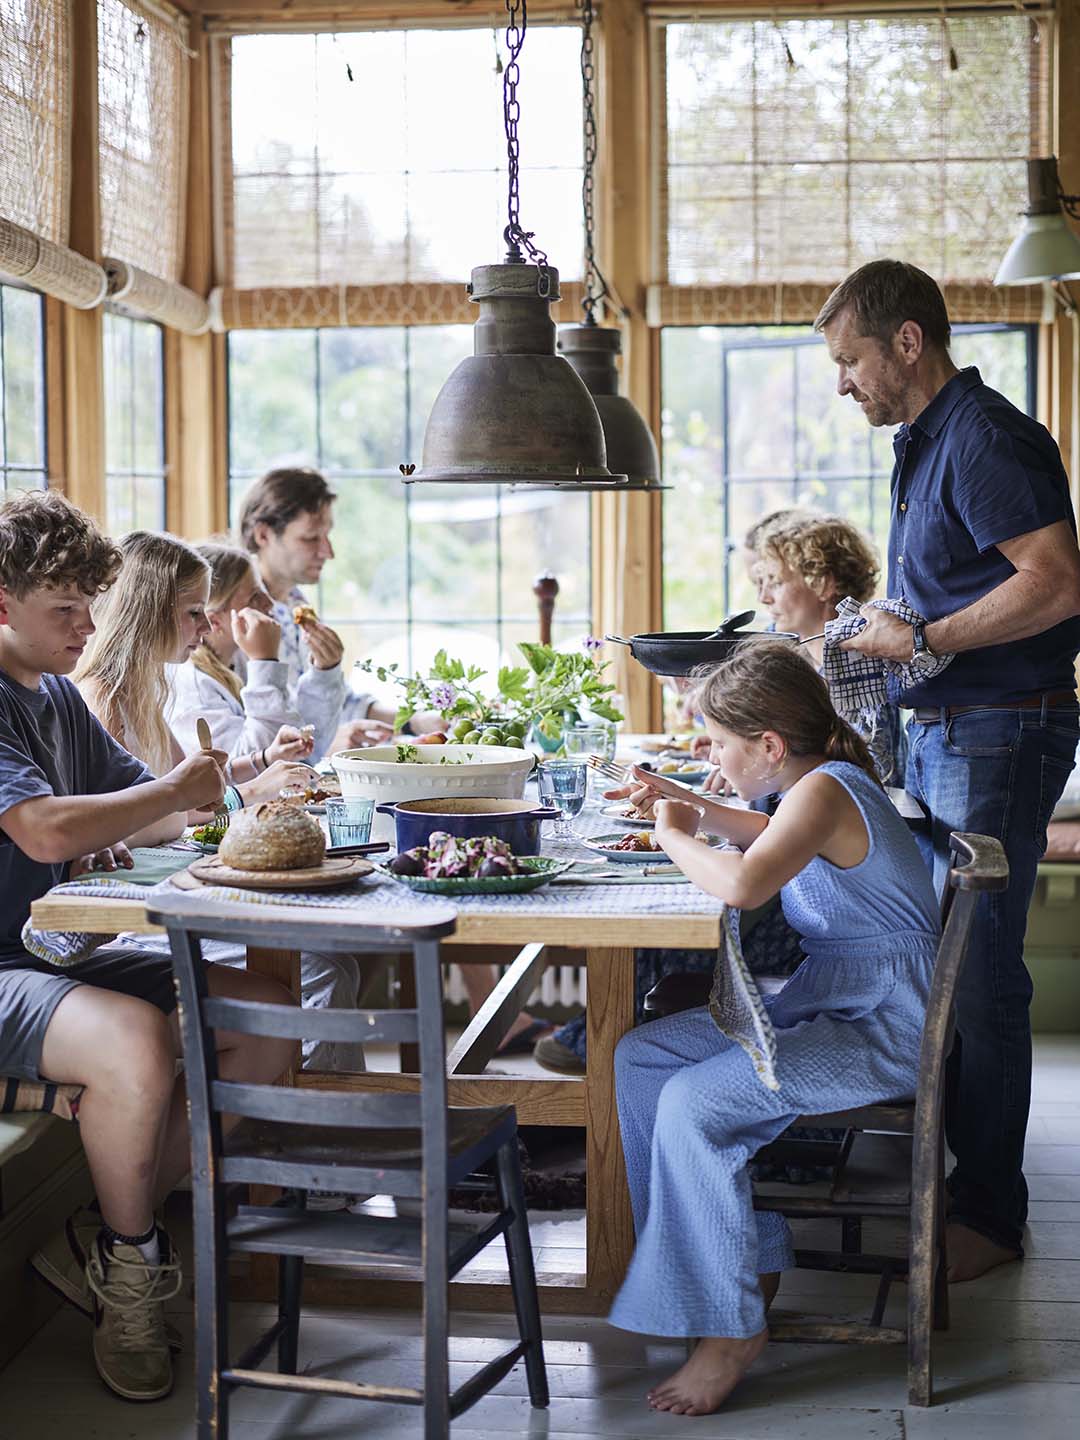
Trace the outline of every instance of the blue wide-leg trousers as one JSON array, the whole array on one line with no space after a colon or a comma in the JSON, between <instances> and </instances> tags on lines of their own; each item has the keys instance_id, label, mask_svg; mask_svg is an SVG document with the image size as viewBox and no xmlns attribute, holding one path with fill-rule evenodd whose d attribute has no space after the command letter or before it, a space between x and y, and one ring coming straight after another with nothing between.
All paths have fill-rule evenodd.
<instances>
[{"instance_id":1,"label":"blue wide-leg trousers","mask_svg":"<svg viewBox=\"0 0 1080 1440\"><path fill-rule=\"evenodd\" d=\"M615 1052L617 1103L637 1238L635 1254L609 1317L620 1328L654 1335L751 1337L762 1330L766 1318L757 1276L794 1266L790 1229L782 1216L753 1210L748 1161L804 1113L822 1113L914 1093L920 1025L903 1009L890 1017L888 1005L871 1016L851 1020L820 1014L777 1031L779 1091L766 1089L742 1048L721 1034L706 1009L691 1010L643 1025L624 1036Z\"/></svg>"}]
</instances>

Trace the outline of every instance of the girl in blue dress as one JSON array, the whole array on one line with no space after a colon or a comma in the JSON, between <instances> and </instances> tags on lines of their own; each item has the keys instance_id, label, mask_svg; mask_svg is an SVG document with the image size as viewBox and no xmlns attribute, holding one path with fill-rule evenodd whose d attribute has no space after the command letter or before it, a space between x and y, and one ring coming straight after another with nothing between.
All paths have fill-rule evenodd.
<instances>
[{"instance_id":1,"label":"girl in blue dress","mask_svg":"<svg viewBox=\"0 0 1080 1440\"><path fill-rule=\"evenodd\" d=\"M622 1328L650 1334L701 1338L686 1364L647 1395L652 1408L697 1415L717 1410L767 1342L766 1310L779 1284L779 1273L794 1264L789 1228L782 1216L753 1212L748 1161L800 1116L911 1096L915 1089L922 1027L939 935L939 913L930 878L912 837L883 790L866 744L834 711L822 677L787 643L764 641L745 646L703 680L696 699L712 742L712 759L743 801L778 792L783 796L773 817L732 808L721 826L710 817L708 824L740 848L717 852L694 838L703 818L691 803L661 799L655 805L657 840L693 883L736 908L754 908L779 892L786 918L801 937L805 960L768 1005L777 1040L776 1091L765 1087L746 1051L720 1031L706 1007L645 1024L625 1036L615 1053L618 1108L637 1235L636 1251L609 1319ZM634 801L656 797L642 789Z\"/></svg>"}]
</instances>

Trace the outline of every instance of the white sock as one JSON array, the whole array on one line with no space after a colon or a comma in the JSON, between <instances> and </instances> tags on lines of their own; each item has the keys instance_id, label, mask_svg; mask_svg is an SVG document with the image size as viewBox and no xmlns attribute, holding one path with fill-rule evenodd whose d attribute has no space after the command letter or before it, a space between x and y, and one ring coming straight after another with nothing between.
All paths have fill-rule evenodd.
<instances>
[{"instance_id":1,"label":"white sock","mask_svg":"<svg viewBox=\"0 0 1080 1440\"><path fill-rule=\"evenodd\" d=\"M137 1248L148 1266L157 1267L161 1261L159 1234L156 1224L150 1239L137 1243Z\"/></svg>"}]
</instances>

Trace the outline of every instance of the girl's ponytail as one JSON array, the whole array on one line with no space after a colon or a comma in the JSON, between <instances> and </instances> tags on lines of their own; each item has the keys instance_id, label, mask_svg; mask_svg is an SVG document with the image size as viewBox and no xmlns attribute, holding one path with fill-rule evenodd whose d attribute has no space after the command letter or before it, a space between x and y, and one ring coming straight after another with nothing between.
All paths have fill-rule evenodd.
<instances>
[{"instance_id":1,"label":"girl's ponytail","mask_svg":"<svg viewBox=\"0 0 1080 1440\"><path fill-rule=\"evenodd\" d=\"M824 752L827 760L842 761L856 765L879 785L881 780L866 741L844 719L837 715L825 741Z\"/></svg>"}]
</instances>

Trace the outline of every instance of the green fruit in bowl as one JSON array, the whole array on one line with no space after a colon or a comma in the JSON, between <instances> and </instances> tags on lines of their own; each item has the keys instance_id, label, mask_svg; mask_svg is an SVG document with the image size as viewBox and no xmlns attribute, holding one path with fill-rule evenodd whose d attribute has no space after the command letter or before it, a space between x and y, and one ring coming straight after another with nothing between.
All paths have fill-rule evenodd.
<instances>
[{"instance_id":1,"label":"green fruit in bowl","mask_svg":"<svg viewBox=\"0 0 1080 1440\"><path fill-rule=\"evenodd\" d=\"M514 737L523 741L527 730L527 722L518 720L509 722L505 725L504 730L509 742L509 737Z\"/></svg>"},{"instance_id":2,"label":"green fruit in bowl","mask_svg":"<svg viewBox=\"0 0 1080 1440\"><path fill-rule=\"evenodd\" d=\"M453 729L453 734L456 741L461 742L465 742L474 728L474 723L471 718L466 717L458 720Z\"/></svg>"},{"instance_id":3,"label":"green fruit in bowl","mask_svg":"<svg viewBox=\"0 0 1080 1440\"><path fill-rule=\"evenodd\" d=\"M461 743L473 745L481 743L481 732L475 729L471 729L462 736Z\"/></svg>"},{"instance_id":4,"label":"green fruit in bowl","mask_svg":"<svg viewBox=\"0 0 1080 1440\"><path fill-rule=\"evenodd\" d=\"M504 737L500 731L492 729L483 731L479 738L479 743L486 745L501 746L504 742Z\"/></svg>"},{"instance_id":5,"label":"green fruit in bowl","mask_svg":"<svg viewBox=\"0 0 1080 1440\"><path fill-rule=\"evenodd\" d=\"M510 734L505 737L503 744L507 747L524 750L525 746L522 737L514 734Z\"/></svg>"}]
</instances>

